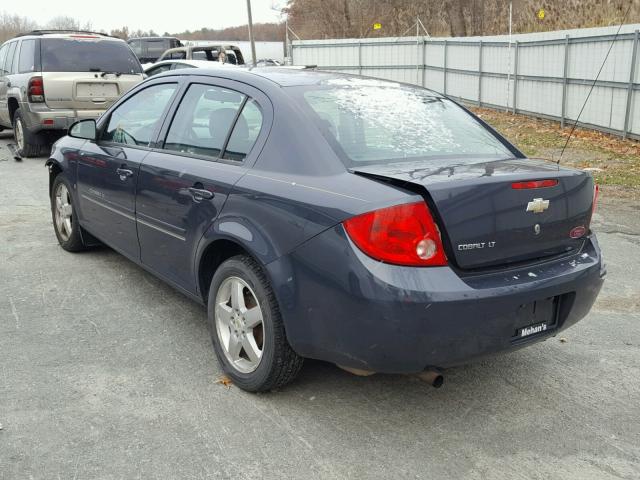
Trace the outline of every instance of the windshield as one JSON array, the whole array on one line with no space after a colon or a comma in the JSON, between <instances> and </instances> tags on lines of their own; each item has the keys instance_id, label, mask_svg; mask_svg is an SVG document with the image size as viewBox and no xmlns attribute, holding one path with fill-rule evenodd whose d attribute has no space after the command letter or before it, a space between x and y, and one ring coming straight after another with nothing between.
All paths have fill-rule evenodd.
<instances>
[{"instance_id":1,"label":"windshield","mask_svg":"<svg viewBox=\"0 0 640 480\"><path fill-rule=\"evenodd\" d=\"M496 159L514 157L513 153L495 136L473 117L453 102L431 91L393 83L370 80L342 78L328 81L313 87L298 87L297 93L323 133L348 166L372 163L385 163L439 158L455 156L457 160L465 158L491 157Z\"/></svg>"},{"instance_id":2,"label":"windshield","mask_svg":"<svg viewBox=\"0 0 640 480\"><path fill-rule=\"evenodd\" d=\"M112 40L94 40L67 38L47 38L42 40L41 47L42 70L46 72L112 72L126 74L137 74L142 72L139 61L126 43Z\"/></svg>"}]
</instances>

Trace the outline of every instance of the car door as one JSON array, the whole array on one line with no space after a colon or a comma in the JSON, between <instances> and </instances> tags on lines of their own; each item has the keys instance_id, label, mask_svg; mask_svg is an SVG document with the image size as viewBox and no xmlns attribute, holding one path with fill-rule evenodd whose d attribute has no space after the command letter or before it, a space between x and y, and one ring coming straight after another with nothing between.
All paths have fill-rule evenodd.
<instances>
[{"instance_id":1,"label":"car door","mask_svg":"<svg viewBox=\"0 0 640 480\"><path fill-rule=\"evenodd\" d=\"M135 218L135 194L140 164L144 158L151 150L171 101L178 88L178 82L169 82L153 84L135 93L116 107L100 125L97 141L87 141L80 151L78 165L78 191L82 214L83 226L90 232L116 250L134 259L139 260L139 248Z\"/></svg>"},{"instance_id":2,"label":"car door","mask_svg":"<svg viewBox=\"0 0 640 480\"><path fill-rule=\"evenodd\" d=\"M212 84L211 78L199 83L191 83L182 98L171 123L165 127L163 148L152 152L145 158L141 167L136 200L136 210L142 263L160 275L192 293L196 293L196 275L194 271L195 251L205 231L221 211L231 189L244 173L260 148L254 147L260 131L264 131L263 110L267 100L260 92L244 85L218 79ZM264 134L258 143L264 142Z\"/></svg>"}]
</instances>

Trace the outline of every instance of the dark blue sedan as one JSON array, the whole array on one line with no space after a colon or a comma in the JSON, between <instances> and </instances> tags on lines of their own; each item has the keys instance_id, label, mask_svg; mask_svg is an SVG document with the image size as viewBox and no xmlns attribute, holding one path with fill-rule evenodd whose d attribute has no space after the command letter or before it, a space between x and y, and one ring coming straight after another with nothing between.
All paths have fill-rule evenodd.
<instances>
[{"instance_id":1,"label":"dark blue sedan","mask_svg":"<svg viewBox=\"0 0 640 480\"><path fill-rule=\"evenodd\" d=\"M152 77L125 95L96 122L86 119L73 125L68 136L55 143L48 163L53 220L57 237L64 250L78 251L100 243L109 246L207 307L213 346L223 369L239 387L251 391L267 391L291 381L299 372L305 357L330 361L353 371L405 373L435 371L495 352L513 350L544 339L577 322L589 312L602 285L605 272L595 236L589 228L598 190L588 173L527 158L481 120L441 94L413 86L353 76L280 68L245 70L184 70Z\"/></svg>"}]
</instances>

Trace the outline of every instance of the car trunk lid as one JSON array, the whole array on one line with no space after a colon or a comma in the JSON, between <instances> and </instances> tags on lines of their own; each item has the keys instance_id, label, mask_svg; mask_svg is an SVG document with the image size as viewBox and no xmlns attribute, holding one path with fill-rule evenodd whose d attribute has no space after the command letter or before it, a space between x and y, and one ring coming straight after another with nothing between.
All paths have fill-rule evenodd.
<instances>
[{"instance_id":1,"label":"car trunk lid","mask_svg":"<svg viewBox=\"0 0 640 480\"><path fill-rule=\"evenodd\" d=\"M592 177L586 173L542 161L527 159L490 160L458 163L453 159L440 162L403 162L381 165L369 165L350 169L355 173L372 177L408 188L422 190L438 220L449 259L462 269L476 269L536 260L579 251L590 223L594 189ZM533 188L525 182L551 179L552 186Z\"/></svg>"}]
</instances>

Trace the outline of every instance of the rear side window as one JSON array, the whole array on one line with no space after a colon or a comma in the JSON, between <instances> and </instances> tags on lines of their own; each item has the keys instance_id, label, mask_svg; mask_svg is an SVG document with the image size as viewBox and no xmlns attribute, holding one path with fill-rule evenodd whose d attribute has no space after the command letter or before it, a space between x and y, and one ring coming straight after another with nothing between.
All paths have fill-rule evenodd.
<instances>
[{"instance_id":1,"label":"rear side window","mask_svg":"<svg viewBox=\"0 0 640 480\"><path fill-rule=\"evenodd\" d=\"M102 133L101 140L107 142L146 147L154 140L154 135L162 120L167 106L177 88L177 84L166 84L154 85L138 92L116 108L111 115L107 127Z\"/></svg>"},{"instance_id":2,"label":"rear side window","mask_svg":"<svg viewBox=\"0 0 640 480\"><path fill-rule=\"evenodd\" d=\"M36 59L35 50L36 40L23 40L21 45L19 57L18 72L23 73L34 72L36 69Z\"/></svg>"},{"instance_id":3,"label":"rear side window","mask_svg":"<svg viewBox=\"0 0 640 480\"><path fill-rule=\"evenodd\" d=\"M237 120L222 158L237 161L242 161L247 156L254 144L261 130L263 118L261 110L254 100L250 100L245 103L242 111Z\"/></svg>"},{"instance_id":4,"label":"rear side window","mask_svg":"<svg viewBox=\"0 0 640 480\"><path fill-rule=\"evenodd\" d=\"M176 113L166 138L164 149L216 158L220 157L226 140L240 108L245 100L245 96L237 92L219 87L197 84L192 84L186 93Z\"/></svg>"},{"instance_id":5,"label":"rear side window","mask_svg":"<svg viewBox=\"0 0 640 480\"><path fill-rule=\"evenodd\" d=\"M41 40L41 54L42 70L46 72L111 72L125 74L138 74L143 71L137 58L126 43L119 41L96 39L57 38L46 38Z\"/></svg>"}]
</instances>

